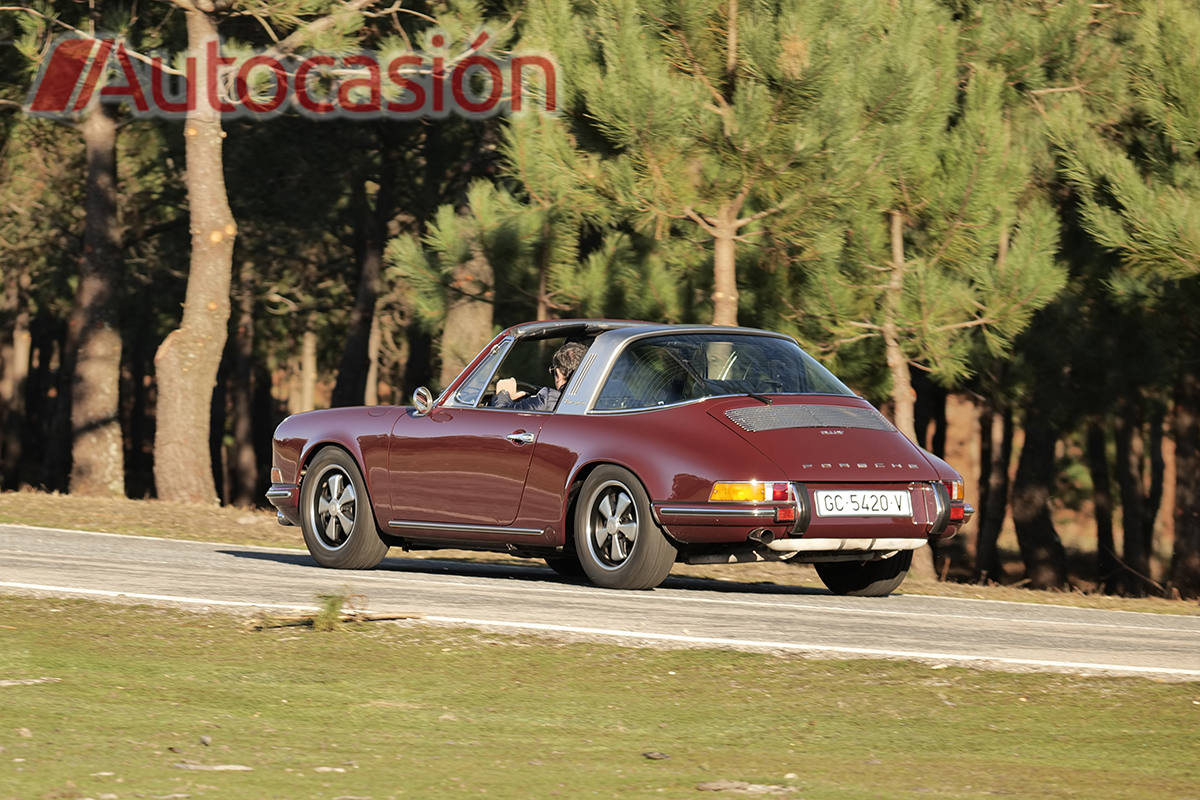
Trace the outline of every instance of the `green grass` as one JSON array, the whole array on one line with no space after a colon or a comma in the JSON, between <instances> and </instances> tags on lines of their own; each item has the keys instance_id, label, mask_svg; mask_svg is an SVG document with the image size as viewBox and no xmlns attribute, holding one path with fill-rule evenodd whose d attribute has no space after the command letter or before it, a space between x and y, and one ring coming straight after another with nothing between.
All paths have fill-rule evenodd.
<instances>
[{"instance_id":1,"label":"green grass","mask_svg":"<svg viewBox=\"0 0 1200 800\"><path fill-rule=\"evenodd\" d=\"M1000 795L1045 798L1200 798L1200 685L1143 680L986 672L892 662L815 660L708 650L646 650L446 629L418 623L354 625L330 633L294 627L249 632L238 617L62 599L50 600L0 595L0 682L50 678L51 682L0 686L0 798L164 797L217 798L564 797L731 797L737 794L697 792L698 783L726 780L777 786L791 798L967 798ZM204 767L239 765L251 771L184 770L179 764Z\"/></svg>"}]
</instances>

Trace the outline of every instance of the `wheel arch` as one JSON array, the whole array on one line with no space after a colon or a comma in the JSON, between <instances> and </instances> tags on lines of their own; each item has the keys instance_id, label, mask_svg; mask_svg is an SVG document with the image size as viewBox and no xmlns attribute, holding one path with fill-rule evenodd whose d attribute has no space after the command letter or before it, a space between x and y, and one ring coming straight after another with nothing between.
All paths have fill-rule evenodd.
<instances>
[{"instance_id":1,"label":"wheel arch","mask_svg":"<svg viewBox=\"0 0 1200 800\"><path fill-rule=\"evenodd\" d=\"M638 482L650 502L652 523L673 543L678 544L666 529L661 525L654 512L654 499L644 479L634 467L615 459L599 457L579 464L567 485L563 515L564 549L574 550L575 519L578 496L583 485L591 474L600 467L611 466L623 469L632 475Z\"/></svg>"},{"instance_id":2,"label":"wheel arch","mask_svg":"<svg viewBox=\"0 0 1200 800\"><path fill-rule=\"evenodd\" d=\"M377 531L381 531L375 511L375 504L371 494L371 489L361 453L357 453L343 442L336 439L324 439L316 442L309 443L301 456L297 479L298 491L302 497L304 482L308 469L312 462L321 452L331 448L340 450L350 457L358 470L366 495L367 504L370 510L370 517L375 526Z\"/></svg>"}]
</instances>

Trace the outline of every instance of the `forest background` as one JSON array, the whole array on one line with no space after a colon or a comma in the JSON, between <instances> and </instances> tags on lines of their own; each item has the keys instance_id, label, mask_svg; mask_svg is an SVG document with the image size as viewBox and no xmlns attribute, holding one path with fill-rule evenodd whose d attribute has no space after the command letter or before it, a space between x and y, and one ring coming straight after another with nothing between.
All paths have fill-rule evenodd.
<instances>
[{"instance_id":1,"label":"forest background","mask_svg":"<svg viewBox=\"0 0 1200 800\"><path fill-rule=\"evenodd\" d=\"M323 406L405 402L418 385L444 386L498 329L521 320L584 316L759 326L791 333L919 443L963 469L977 516L952 550L935 554L942 576L1137 595L1200 597L1200 2L1181 0L1112 3L948 0L490 0L139 0L51 0L0 6L0 475L4 487L207 503L260 505L269 477L271 431L286 414ZM468 57L481 30L493 54L538 53L553 58L555 82L533 73L523 91L558 108L475 118L376 119L137 114L134 100L88 104L56 119L29 113L29 98L62 37L119 39L135 59L187 51L216 40L232 64L213 90L228 93L238 65L255 54L437 53L450 63ZM1019 564L1006 565L1000 535L1015 534Z\"/></svg>"}]
</instances>

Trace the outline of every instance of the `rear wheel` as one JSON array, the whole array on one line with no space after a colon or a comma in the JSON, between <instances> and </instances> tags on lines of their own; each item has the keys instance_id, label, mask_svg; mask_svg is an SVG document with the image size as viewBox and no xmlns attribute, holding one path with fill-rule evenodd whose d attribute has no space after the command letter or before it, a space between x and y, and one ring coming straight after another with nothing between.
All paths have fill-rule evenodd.
<instances>
[{"instance_id":1,"label":"rear wheel","mask_svg":"<svg viewBox=\"0 0 1200 800\"><path fill-rule=\"evenodd\" d=\"M814 564L818 574L828 589L838 595L877 597L886 596L898 588L903 581L912 562L913 552L905 549L885 559L857 562L821 562Z\"/></svg>"},{"instance_id":2,"label":"rear wheel","mask_svg":"<svg viewBox=\"0 0 1200 800\"><path fill-rule=\"evenodd\" d=\"M657 586L667 577L675 560L676 550L653 521L648 497L639 480L626 469L606 464L594 470L585 481L577 499L574 523L575 549L583 570L591 581L605 588L628 589L648 589Z\"/></svg>"},{"instance_id":3,"label":"rear wheel","mask_svg":"<svg viewBox=\"0 0 1200 800\"><path fill-rule=\"evenodd\" d=\"M335 447L328 447L318 453L307 468L302 484L300 502L302 532L309 552L320 566L343 569L370 569L379 564L389 549L379 536L364 482L354 459L347 452Z\"/></svg>"}]
</instances>

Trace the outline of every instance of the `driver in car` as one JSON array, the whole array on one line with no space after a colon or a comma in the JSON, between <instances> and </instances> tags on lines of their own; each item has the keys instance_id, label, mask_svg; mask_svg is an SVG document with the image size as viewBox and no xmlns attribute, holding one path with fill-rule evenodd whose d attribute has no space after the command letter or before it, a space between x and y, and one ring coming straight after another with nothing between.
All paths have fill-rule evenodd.
<instances>
[{"instance_id":1,"label":"driver in car","mask_svg":"<svg viewBox=\"0 0 1200 800\"><path fill-rule=\"evenodd\" d=\"M581 363L587 351L587 346L579 342L566 342L553 353L549 370L554 382L554 388L543 387L535 394L531 395L517 389L517 381L512 377L501 379L496 383L496 392L491 402L491 407L533 411L552 411L556 406L564 386Z\"/></svg>"}]
</instances>

